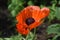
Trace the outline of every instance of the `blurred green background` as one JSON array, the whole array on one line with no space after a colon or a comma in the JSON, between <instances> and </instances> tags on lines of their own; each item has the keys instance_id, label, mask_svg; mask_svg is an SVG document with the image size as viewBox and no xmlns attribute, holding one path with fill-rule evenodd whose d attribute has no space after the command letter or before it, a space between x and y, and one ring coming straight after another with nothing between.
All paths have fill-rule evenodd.
<instances>
[{"instance_id":1,"label":"blurred green background","mask_svg":"<svg viewBox=\"0 0 60 40\"><path fill-rule=\"evenodd\" d=\"M56 36L60 35L60 0L2 0L0 1L0 40L22 40L19 37L21 36L18 36L18 32L16 31L16 26L15 26L17 22L15 18L19 11L19 12L26 7L31 5L39 6L40 8L47 7L50 9L50 13L49 16L46 18L44 23L48 25L46 29L46 30L48 34L47 35L49 35L53 33L53 34L57 34L54 37L52 37L52 39L51 38L47 38L48 40L58 40L56 39L57 37ZM52 31L52 30L54 30ZM11 36L13 36L11 37ZM18 38L16 39L16 38ZM44 24L43 25L44 25ZM46 25L45 25L46 26ZM60 38L60 37L59 37ZM38 39L37 39L38 40ZM60 39L59 40L60 40Z\"/></svg>"}]
</instances>

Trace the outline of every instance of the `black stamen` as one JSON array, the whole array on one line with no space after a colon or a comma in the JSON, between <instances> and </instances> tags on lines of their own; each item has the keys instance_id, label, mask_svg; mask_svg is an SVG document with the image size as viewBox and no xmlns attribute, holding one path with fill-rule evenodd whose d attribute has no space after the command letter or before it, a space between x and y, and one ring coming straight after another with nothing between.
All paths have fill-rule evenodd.
<instances>
[{"instance_id":1,"label":"black stamen","mask_svg":"<svg viewBox=\"0 0 60 40\"><path fill-rule=\"evenodd\" d=\"M28 18L27 20L26 18L26 24L29 25L35 22L36 21L32 18Z\"/></svg>"}]
</instances>

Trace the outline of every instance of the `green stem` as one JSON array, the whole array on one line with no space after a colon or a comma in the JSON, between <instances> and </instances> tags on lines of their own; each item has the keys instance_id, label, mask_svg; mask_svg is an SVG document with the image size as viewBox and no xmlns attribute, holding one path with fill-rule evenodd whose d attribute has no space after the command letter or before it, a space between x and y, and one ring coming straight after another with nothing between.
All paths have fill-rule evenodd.
<instances>
[{"instance_id":1,"label":"green stem","mask_svg":"<svg viewBox=\"0 0 60 40\"><path fill-rule=\"evenodd\" d=\"M27 35L25 40L28 40L30 36L31 38L31 40L35 40L36 34L36 28L34 28L34 33L32 34L31 32Z\"/></svg>"},{"instance_id":2,"label":"green stem","mask_svg":"<svg viewBox=\"0 0 60 40\"><path fill-rule=\"evenodd\" d=\"M28 40L28 38L30 34L29 32L28 35L27 35L25 40Z\"/></svg>"},{"instance_id":3,"label":"green stem","mask_svg":"<svg viewBox=\"0 0 60 40\"><path fill-rule=\"evenodd\" d=\"M36 34L36 28L34 28L34 35L33 40L35 40Z\"/></svg>"},{"instance_id":4,"label":"green stem","mask_svg":"<svg viewBox=\"0 0 60 40\"><path fill-rule=\"evenodd\" d=\"M34 36L36 33L36 28L34 28Z\"/></svg>"}]
</instances>

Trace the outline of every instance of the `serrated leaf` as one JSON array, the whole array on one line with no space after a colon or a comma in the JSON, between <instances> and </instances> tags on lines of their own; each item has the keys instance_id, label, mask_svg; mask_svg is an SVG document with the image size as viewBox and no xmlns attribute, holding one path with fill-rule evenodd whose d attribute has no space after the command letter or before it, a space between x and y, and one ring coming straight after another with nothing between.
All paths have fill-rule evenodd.
<instances>
[{"instance_id":1,"label":"serrated leaf","mask_svg":"<svg viewBox=\"0 0 60 40\"><path fill-rule=\"evenodd\" d=\"M49 26L48 26L47 30L48 34L54 33L55 34L60 34L60 24L53 24Z\"/></svg>"}]
</instances>

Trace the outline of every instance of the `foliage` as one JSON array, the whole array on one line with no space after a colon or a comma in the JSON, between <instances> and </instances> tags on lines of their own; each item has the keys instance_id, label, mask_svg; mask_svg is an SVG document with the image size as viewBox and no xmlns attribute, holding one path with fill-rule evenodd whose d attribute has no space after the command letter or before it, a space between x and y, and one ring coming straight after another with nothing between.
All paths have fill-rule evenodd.
<instances>
[{"instance_id":1,"label":"foliage","mask_svg":"<svg viewBox=\"0 0 60 40\"><path fill-rule=\"evenodd\" d=\"M54 33L55 34L60 34L60 24L53 24L49 26L48 26L47 30L48 34Z\"/></svg>"},{"instance_id":2,"label":"foliage","mask_svg":"<svg viewBox=\"0 0 60 40\"><path fill-rule=\"evenodd\" d=\"M53 24L49 26L48 26L47 30L48 34L56 34L55 37L54 36L52 40L57 40L57 36L58 38L60 35L60 24Z\"/></svg>"}]
</instances>

